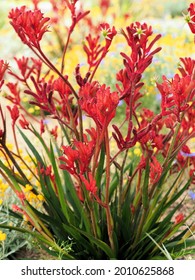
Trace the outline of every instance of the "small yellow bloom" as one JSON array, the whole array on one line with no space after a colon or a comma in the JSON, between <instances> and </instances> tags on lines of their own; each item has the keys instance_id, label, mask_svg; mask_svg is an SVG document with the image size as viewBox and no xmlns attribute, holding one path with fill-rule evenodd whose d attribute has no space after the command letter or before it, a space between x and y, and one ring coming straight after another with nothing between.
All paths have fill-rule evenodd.
<instances>
[{"instance_id":1,"label":"small yellow bloom","mask_svg":"<svg viewBox=\"0 0 195 280\"><path fill-rule=\"evenodd\" d=\"M154 147L153 151L156 152L157 151L157 147Z\"/></svg>"},{"instance_id":2,"label":"small yellow bloom","mask_svg":"<svg viewBox=\"0 0 195 280\"><path fill-rule=\"evenodd\" d=\"M8 185L4 183L2 183L0 184L0 188L4 193L5 191L8 187Z\"/></svg>"},{"instance_id":3,"label":"small yellow bloom","mask_svg":"<svg viewBox=\"0 0 195 280\"><path fill-rule=\"evenodd\" d=\"M134 149L134 153L136 156L140 156L141 154L141 149L137 148Z\"/></svg>"},{"instance_id":4,"label":"small yellow bloom","mask_svg":"<svg viewBox=\"0 0 195 280\"><path fill-rule=\"evenodd\" d=\"M4 200L0 199L0 205L2 205L3 201Z\"/></svg>"},{"instance_id":5,"label":"small yellow bloom","mask_svg":"<svg viewBox=\"0 0 195 280\"><path fill-rule=\"evenodd\" d=\"M31 201L36 199L36 195L32 192L30 192L28 196L28 199Z\"/></svg>"},{"instance_id":6,"label":"small yellow bloom","mask_svg":"<svg viewBox=\"0 0 195 280\"><path fill-rule=\"evenodd\" d=\"M32 113L32 115L35 111L35 109L31 107L31 108L28 109L28 113Z\"/></svg>"},{"instance_id":7,"label":"small yellow bloom","mask_svg":"<svg viewBox=\"0 0 195 280\"><path fill-rule=\"evenodd\" d=\"M30 173L27 177L27 178L30 182L33 178L33 175L31 174Z\"/></svg>"},{"instance_id":8,"label":"small yellow bloom","mask_svg":"<svg viewBox=\"0 0 195 280\"><path fill-rule=\"evenodd\" d=\"M141 122L142 120L142 118L140 117L138 117L138 121Z\"/></svg>"},{"instance_id":9,"label":"small yellow bloom","mask_svg":"<svg viewBox=\"0 0 195 280\"><path fill-rule=\"evenodd\" d=\"M9 150L13 150L13 144L9 143L8 142L7 147Z\"/></svg>"},{"instance_id":10,"label":"small yellow bloom","mask_svg":"<svg viewBox=\"0 0 195 280\"><path fill-rule=\"evenodd\" d=\"M30 100L26 97L25 97L23 98L22 99L23 102L28 102Z\"/></svg>"},{"instance_id":11,"label":"small yellow bloom","mask_svg":"<svg viewBox=\"0 0 195 280\"><path fill-rule=\"evenodd\" d=\"M31 185L27 184L25 186L24 192L28 192L32 190L33 188Z\"/></svg>"},{"instance_id":12,"label":"small yellow bloom","mask_svg":"<svg viewBox=\"0 0 195 280\"><path fill-rule=\"evenodd\" d=\"M5 241L6 239L6 234L4 232L0 231L0 241Z\"/></svg>"},{"instance_id":13,"label":"small yellow bloom","mask_svg":"<svg viewBox=\"0 0 195 280\"><path fill-rule=\"evenodd\" d=\"M45 200L43 195L39 194L38 193L37 197L40 201L44 201Z\"/></svg>"}]
</instances>

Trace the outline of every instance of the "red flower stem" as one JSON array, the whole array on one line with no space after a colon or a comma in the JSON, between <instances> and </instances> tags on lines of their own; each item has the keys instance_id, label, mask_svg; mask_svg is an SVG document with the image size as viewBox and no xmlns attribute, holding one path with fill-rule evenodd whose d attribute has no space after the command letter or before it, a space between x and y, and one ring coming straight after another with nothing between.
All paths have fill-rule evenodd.
<instances>
[{"instance_id":1,"label":"red flower stem","mask_svg":"<svg viewBox=\"0 0 195 280\"><path fill-rule=\"evenodd\" d=\"M130 127L130 123L132 122L133 110L133 99L134 95L133 97L135 90L135 84L133 81L131 87L131 92L129 98L129 105L130 113L128 123L128 127ZM128 130L127 135L128 133L127 137L130 139L131 139L131 135L132 127L130 132L128 128Z\"/></svg>"},{"instance_id":2,"label":"red flower stem","mask_svg":"<svg viewBox=\"0 0 195 280\"><path fill-rule=\"evenodd\" d=\"M39 51L41 55L53 71L55 71L62 79L68 86L71 90L76 99L78 99L78 96L71 84L69 83L67 79L65 79L63 75L59 71L49 60L42 51L40 47ZM71 122L71 127L73 128L76 138L79 139L79 134L77 130L73 115L71 107L68 100L67 101L67 108L68 112Z\"/></svg>"},{"instance_id":3,"label":"red flower stem","mask_svg":"<svg viewBox=\"0 0 195 280\"><path fill-rule=\"evenodd\" d=\"M50 64L48 64L48 63L35 49L31 46L29 44L29 47L36 55L42 62L48 66L48 68L52 69L54 72L53 68L53 66L52 68ZM39 50L40 52L40 47Z\"/></svg>"},{"instance_id":4,"label":"red flower stem","mask_svg":"<svg viewBox=\"0 0 195 280\"><path fill-rule=\"evenodd\" d=\"M61 73L50 61L45 55L42 51L40 45L38 49L39 53L31 47L31 49L40 59L41 60L51 69L58 74L71 90L76 99L78 100L79 97L78 96L76 92L72 86L68 81L68 80L64 78L64 77ZM71 125L74 131L76 138L79 139L79 134L76 128L76 127L73 115L69 102L67 102L67 108L69 115L69 116L71 120Z\"/></svg>"},{"instance_id":5,"label":"red flower stem","mask_svg":"<svg viewBox=\"0 0 195 280\"><path fill-rule=\"evenodd\" d=\"M119 219L121 217L121 213L122 199L122 193L123 183L124 173L124 169L127 157L128 152L128 148L125 152L125 153L122 163L120 173L119 185L118 192L118 207L117 209Z\"/></svg>"},{"instance_id":6,"label":"red flower stem","mask_svg":"<svg viewBox=\"0 0 195 280\"><path fill-rule=\"evenodd\" d=\"M106 158L106 190L105 199L107 206L109 203L109 193L110 177L110 149L109 144L108 129L106 129L105 134L105 142Z\"/></svg>"},{"instance_id":7,"label":"red flower stem","mask_svg":"<svg viewBox=\"0 0 195 280\"><path fill-rule=\"evenodd\" d=\"M95 174L95 170L97 165L97 161L101 150L101 145L104 140L105 135L107 128L107 124L106 122L103 124L103 128L100 135L100 130L98 126L97 129L97 138L95 150L93 162L93 166L92 171L93 177ZM108 141L109 143L109 138Z\"/></svg>"},{"instance_id":8,"label":"red flower stem","mask_svg":"<svg viewBox=\"0 0 195 280\"><path fill-rule=\"evenodd\" d=\"M78 113L79 121L80 135L80 141L84 142L83 141L83 126L82 111L80 106L78 103Z\"/></svg>"},{"instance_id":9,"label":"red flower stem","mask_svg":"<svg viewBox=\"0 0 195 280\"><path fill-rule=\"evenodd\" d=\"M98 126L97 129L97 137L95 149L93 160L92 174L94 178L95 175L95 172L97 164L97 162L101 146L100 139L100 132Z\"/></svg>"},{"instance_id":10,"label":"red flower stem","mask_svg":"<svg viewBox=\"0 0 195 280\"><path fill-rule=\"evenodd\" d=\"M105 136L105 141L106 159L106 186L105 199L106 209L107 227L108 235L111 247L113 250L114 251L113 231L112 218L109 203L109 195L110 177L110 150L109 141L108 130L106 127Z\"/></svg>"},{"instance_id":11,"label":"red flower stem","mask_svg":"<svg viewBox=\"0 0 195 280\"><path fill-rule=\"evenodd\" d=\"M167 166L166 165L169 160L175 144L177 140L177 135L178 137L179 130L181 126L181 123L178 123L176 127L176 129L173 135L173 138L167 154L165 161L163 164L163 166Z\"/></svg>"},{"instance_id":12,"label":"red flower stem","mask_svg":"<svg viewBox=\"0 0 195 280\"><path fill-rule=\"evenodd\" d=\"M119 156L119 154L123 152L125 149L122 149L120 150L111 158L110 163L111 165L113 163L115 159Z\"/></svg>"},{"instance_id":13,"label":"red flower stem","mask_svg":"<svg viewBox=\"0 0 195 280\"><path fill-rule=\"evenodd\" d=\"M20 155L19 146L18 148L18 143L15 130L15 124L12 124L12 127L14 139L15 144L18 155Z\"/></svg>"},{"instance_id":14,"label":"red flower stem","mask_svg":"<svg viewBox=\"0 0 195 280\"><path fill-rule=\"evenodd\" d=\"M176 156L176 155L180 150L185 143L193 137L195 136L195 132L193 132L185 138L186 139L182 141L175 149L170 156L170 159Z\"/></svg>"},{"instance_id":15,"label":"red flower stem","mask_svg":"<svg viewBox=\"0 0 195 280\"><path fill-rule=\"evenodd\" d=\"M64 70L65 66L65 58L67 50L68 45L70 40L70 37L72 33L73 32L69 30L67 39L66 43L64 47L62 58L61 69L61 74L63 75Z\"/></svg>"},{"instance_id":16,"label":"red flower stem","mask_svg":"<svg viewBox=\"0 0 195 280\"><path fill-rule=\"evenodd\" d=\"M96 72L102 60L105 56L105 54L103 53L96 65L91 75L89 82L91 83Z\"/></svg>"},{"instance_id":17,"label":"red flower stem","mask_svg":"<svg viewBox=\"0 0 195 280\"><path fill-rule=\"evenodd\" d=\"M39 51L43 59L44 59L43 62L47 62L46 63L52 70L58 74L67 85L69 87L76 99L80 99L79 98L76 92L72 86L66 78L65 80L65 78L61 73L50 61L45 55L42 51L40 47Z\"/></svg>"}]
</instances>

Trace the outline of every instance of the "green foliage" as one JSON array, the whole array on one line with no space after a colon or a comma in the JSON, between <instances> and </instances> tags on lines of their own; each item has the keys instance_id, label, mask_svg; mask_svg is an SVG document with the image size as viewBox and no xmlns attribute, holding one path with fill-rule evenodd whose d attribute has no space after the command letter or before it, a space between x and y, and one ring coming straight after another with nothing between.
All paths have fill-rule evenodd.
<instances>
[{"instance_id":1,"label":"green foliage","mask_svg":"<svg viewBox=\"0 0 195 280\"><path fill-rule=\"evenodd\" d=\"M33 125L23 120L22 127L29 130L27 135L20 127L15 127L15 123L19 116L17 105L11 110L12 125L15 147L14 151L8 148L6 140L7 127L4 115L1 110L2 129L0 131L0 150L2 154L0 161L0 173L18 199L14 210L2 203L1 212L0 228L5 229L8 238L2 242L2 259L27 244L23 239L16 242L10 238L10 232L19 232L20 236L29 236L35 241L49 254L59 259L73 260L88 259L112 259L131 260L176 259L195 252L195 242L193 238L194 226L190 221L194 217L195 209L191 210L186 216L179 212L193 179L185 176L190 163L188 159L180 166L176 159L179 151L187 142L194 134L190 133L183 139L180 133L184 111L174 102L168 113L166 109L160 114L160 101L156 99L154 82L150 72L146 72L143 76L139 73L149 65L155 53L161 49L150 52L155 40L150 44L146 53L146 45L136 26L134 36L139 43L137 50L133 44L134 57L124 54L124 71L120 72L122 81L127 79L125 88L112 93L106 86L91 89L92 80L113 39L108 37L117 35L116 29L109 29L102 55L96 64L89 67L93 71L87 83L79 73L79 67L75 71L79 88L77 92L63 74L64 59L72 30L70 29L62 60L61 73L43 52L37 39L28 34L29 46L59 79L54 82L60 87L58 99L54 94L53 75L49 81L40 79L40 75L30 77L35 91L30 90L29 77L25 80L27 89L25 92L35 99L31 103L39 105L42 116L42 126L45 119L45 111L57 120L61 129L58 136L52 135L48 125L43 127L48 131L47 136ZM25 160L19 149L17 139L19 134L30 159L30 164ZM35 25L42 36L47 30L35 18ZM109 74L104 80L115 91L116 87ZM113 114L112 121L115 127L108 126L107 119ZM157 131L158 135L153 139L150 133ZM99 102L94 97L103 92ZM89 116L94 120L93 126L89 125ZM40 13L36 10L28 14L32 16ZM23 171L24 166L28 168L29 176ZM123 2L122 10L126 10L127 2ZM142 88L142 79L149 88ZM161 124L166 133L161 135ZM136 77L128 84L132 74ZM82 89L89 86L83 96ZM149 109L152 102L154 114ZM31 200L27 194L30 186ZM71 10L73 21L75 8ZM84 113L88 121L84 125ZM135 57L141 61L133 63ZM89 162L85 155L89 152ZM122 30L123 35L127 38L126 32ZM118 110L115 116L115 104ZM113 139L115 147L111 149ZM142 100L141 94L147 95ZM145 28L141 34L145 36ZM37 74L34 68L33 74ZM191 90L187 88L185 93ZM168 92L169 98L172 93Z\"/></svg>"}]
</instances>

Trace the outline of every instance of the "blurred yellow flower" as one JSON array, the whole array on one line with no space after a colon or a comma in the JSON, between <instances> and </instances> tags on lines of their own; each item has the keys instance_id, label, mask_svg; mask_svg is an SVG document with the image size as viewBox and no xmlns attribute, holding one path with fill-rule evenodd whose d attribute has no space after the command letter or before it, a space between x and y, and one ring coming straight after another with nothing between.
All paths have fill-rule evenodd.
<instances>
[{"instance_id":1,"label":"blurred yellow flower","mask_svg":"<svg viewBox=\"0 0 195 280\"><path fill-rule=\"evenodd\" d=\"M5 241L6 239L6 234L4 232L0 231L0 241Z\"/></svg>"},{"instance_id":2,"label":"blurred yellow flower","mask_svg":"<svg viewBox=\"0 0 195 280\"><path fill-rule=\"evenodd\" d=\"M37 195L38 200L43 201L45 200L44 196L40 194Z\"/></svg>"},{"instance_id":3,"label":"blurred yellow flower","mask_svg":"<svg viewBox=\"0 0 195 280\"><path fill-rule=\"evenodd\" d=\"M140 156L142 152L140 148L136 148L134 149L134 153L136 156Z\"/></svg>"}]
</instances>

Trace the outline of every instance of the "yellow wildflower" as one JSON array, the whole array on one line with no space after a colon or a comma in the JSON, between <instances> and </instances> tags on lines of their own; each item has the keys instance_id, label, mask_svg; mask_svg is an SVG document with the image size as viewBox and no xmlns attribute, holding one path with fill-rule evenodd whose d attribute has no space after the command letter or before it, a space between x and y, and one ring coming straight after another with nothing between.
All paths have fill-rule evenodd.
<instances>
[{"instance_id":1,"label":"yellow wildflower","mask_svg":"<svg viewBox=\"0 0 195 280\"><path fill-rule=\"evenodd\" d=\"M33 188L31 185L27 184L25 186L24 192L28 192L32 190Z\"/></svg>"},{"instance_id":2,"label":"yellow wildflower","mask_svg":"<svg viewBox=\"0 0 195 280\"><path fill-rule=\"evenodd\" d=\"M28 109L28 113L29 113L33 114L35 111L35 109L31 107L31 108Z\"/></svg>"},{"instance_id":3,"label":"yellow wildflower","mask_svg":"<svg viewBox=\"0 0 195 280\"><path fill-rule=\"evenodd\" d=\"M6 239L6 234L4 232L0 231L0 241L5 241Z\"/></svg>"},{"instance_id":4,"label":"yellow wildflower","mask_svg":"<svg viewBox=\"0 0 195 280\"><path fill-rule=\"evenodd\" d=\"M42 194L38 194L37 197L40 201L44 201L45 200L43 195Z\"/></svg>"},{"instance_id":5,"label":"yellow wildflower","mask_svg":"<svg viewBox=\"0 0 195 280\"><path fill-rule=\"evenodd\" d=\"M140 156L141 154L142 153L140 148L136 148L134 149L134 153L136 156Z\"/></svg>"}]
</instances>

